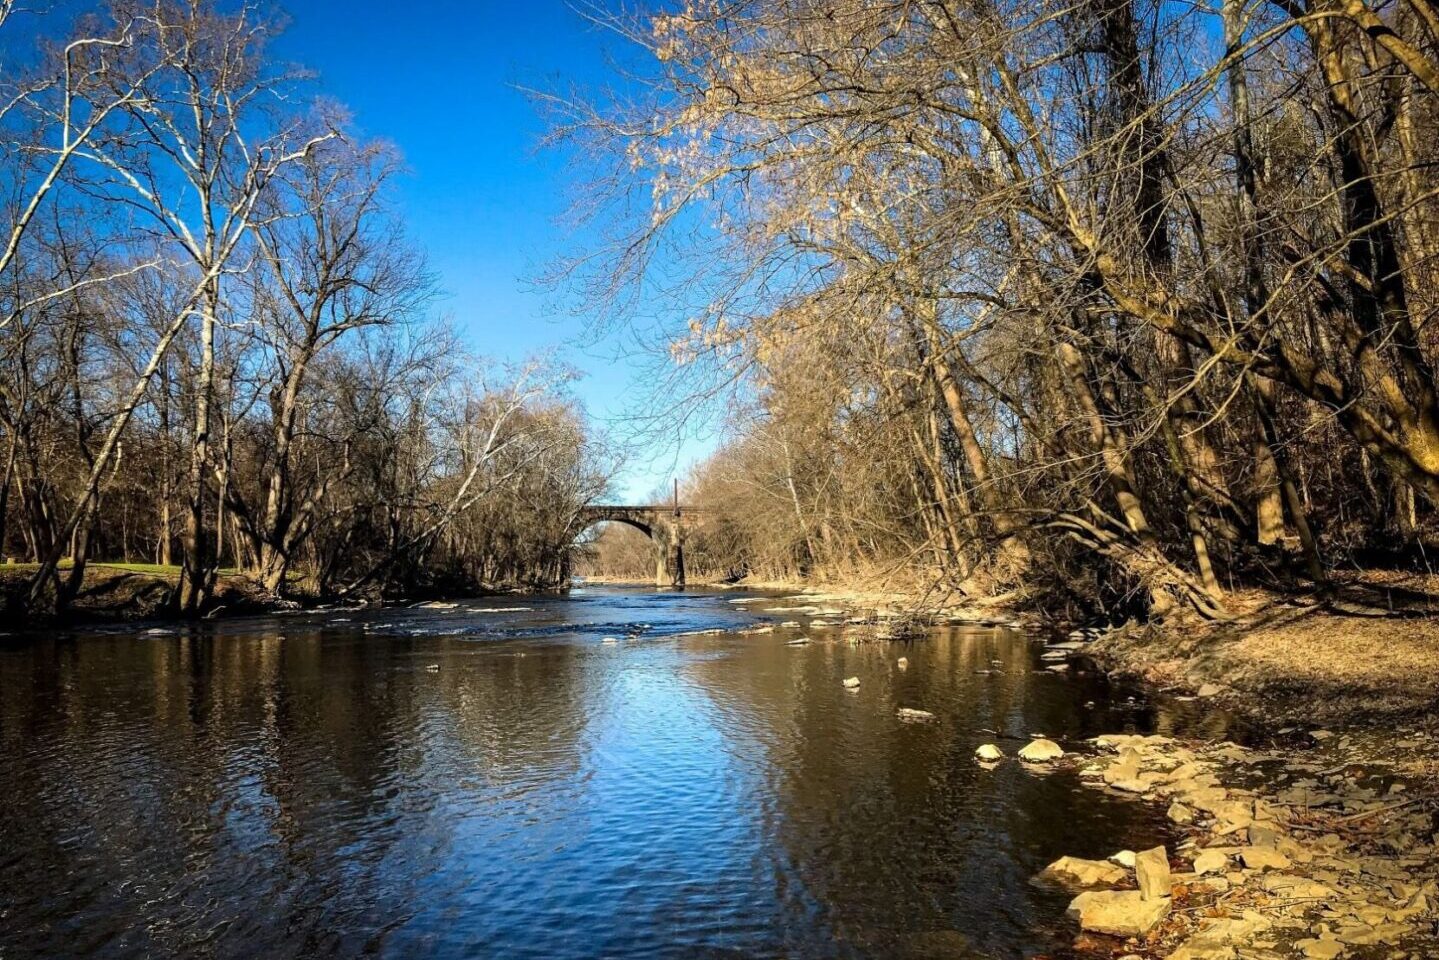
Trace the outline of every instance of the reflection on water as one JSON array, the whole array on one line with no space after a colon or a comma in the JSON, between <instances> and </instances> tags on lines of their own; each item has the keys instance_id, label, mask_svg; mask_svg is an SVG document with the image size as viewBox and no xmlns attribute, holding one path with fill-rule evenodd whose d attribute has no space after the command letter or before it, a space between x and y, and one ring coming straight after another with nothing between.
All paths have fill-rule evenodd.
<instances>
[{"instance_id":1,"label":"reflection on water","mask_svg":"<svg viewBox=\"0 0 1439 960\"><path fill-rule=\"evenodd\" d=\"M1063 896L1031 887L1027 878L1060 853L1096 856L1164 840L1162 820L1148 807L1081 789L1069 773L1035 774L1010 763L987 773L971 760L976 744L999 738L1010 754L1031 732L1070 739L1185 720L1115 703L1096 682L1033 672L1035 644L1013 633L948 629L910 645L845 643L838 629L814 629L810 646L786 646L797 633L671 637L676 632L742 625L766 615L720 596L595 589L571 597L472 602L453 608L235 621L167 635L109 633L28 639L0 649L0 958L76 955L607 957L1019 957L1064 945ZM899 705L934 711L935 723L905 724L894 716ZM859 691L843 690L845 676L861 677Z\"/></svg>"}]
</instances>

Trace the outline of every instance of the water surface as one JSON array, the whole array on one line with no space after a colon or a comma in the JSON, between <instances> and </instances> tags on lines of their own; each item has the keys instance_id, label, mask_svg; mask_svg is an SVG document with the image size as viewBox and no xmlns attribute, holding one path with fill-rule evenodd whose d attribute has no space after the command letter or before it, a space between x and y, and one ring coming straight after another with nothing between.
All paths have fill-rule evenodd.
<instances>
[{"instance_id":1,"label":"water surface","mask_svg":"<svg viewBox=\"0 0 1439 960\"><path fill-rule=\"evenodd\" d=\"M1059 855L1101 856L1166 840L1162 817L1150 807L1081 787L1071 772L1035 773L1011 762L987 772L971 759L976 745L995 740L1011 754L1032 733L1073 741L1106 731L1151 728L1174 719L1090 680L1035 670L1040 645L1016 632L947 628L912 643L850 643L846 628L779 629L769 634L674 635L793 618L783 602L732 603L739 595L593 588L562 597L467 600L452 608L309 614L164 628L8 638L0 649L0 959L63 955L256 957L397 956L540 958L639 957L1022 957L1063 950L1074 934L1062 916L1067 897L1029 884L1034 872ZM897 720L900 705L935 712L932 724Z\"/></svg>"}]
</instances>

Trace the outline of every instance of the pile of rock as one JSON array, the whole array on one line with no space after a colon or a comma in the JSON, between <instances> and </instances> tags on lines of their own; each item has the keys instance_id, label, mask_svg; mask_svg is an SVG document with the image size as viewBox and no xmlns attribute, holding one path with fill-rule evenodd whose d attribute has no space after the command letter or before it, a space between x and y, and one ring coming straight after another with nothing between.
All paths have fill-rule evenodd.
<instances>
[{"instance_id":1,"label":"pile of rock","mask_svg":"<svg viewBox=\"0 0 1439 960\"><path fill-rule=\"evenodd\" d=\"M1276 752L1250 751L1230 743L1196 749L1163 737L1109 736L1092 741L1101 754L1080 772L1090 786L1168 801L1169 818L1191 834L1175 852L1191 869L1168 876L1173 899L1185 903L1150 948L1170 960L1274 960L1295 955L1313 960L1353 957L1419 958L1439 955L1433 919L1439 888L1439 851L1431 813L1380 796L1372 789L1342 776L1343 764L1324 773ZM1143 898L1144 881L1138 891L1115 891L1070 905L1083 929L1136 938L1148 934L1169 910ZM1266 774L1274 777L1283 789L1254 786Z\"/></svg>"},{"instance_id":2,"label":"pile of rock","mask_svg":"<svg viewBox=\"0 0 1439 960\"><path fill-rule=\"evenodd\" d=\"M1170 866L1164 846L1137 854L1125 850L1106 861L1097 861L1071 857L1061 857L1034 878L1037 883L1056 885L1071 890L1082 890L1069 905L1067 912L1086 931L1121 937L1144 937L1170 913L1172 907ZM1138 889L1127 888L1132 879Z\"/></svg>"}]
</instances>

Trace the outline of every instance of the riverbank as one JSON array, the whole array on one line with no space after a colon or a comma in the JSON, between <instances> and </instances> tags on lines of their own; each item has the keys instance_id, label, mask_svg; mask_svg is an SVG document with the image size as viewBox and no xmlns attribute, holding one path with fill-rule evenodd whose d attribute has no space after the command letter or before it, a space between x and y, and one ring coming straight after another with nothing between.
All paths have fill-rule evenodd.
<instances>
[{"instance_id":1,"label":"riverbank","mask_svg":"<svg viewBox=\"0 0 1439 960\"><path fill-rule=\"evenodd\" d=\"M1104 633L1084 651L1110 672L1140 679L1159 688L1212 697L1228 707L1273 724L1306 723L1374 725L1430 717L1439 706L1439 576L1369 572L1338 579L1331 597L1291 599L1255 590L1226 598L1237 619L1229 623L1186 622L1178 625L1128 625Z\"/></svg>"},{"instance_id":2,"label":"riverbank","mask_svg":"<svg viewBox=\"0 0 1439 960\"><path fill-rule=\"evenodd\" d=\"M154 564L92 563L87 565L83 582L64 617L36 615L31 618L35 623L61 620L66 623L118 623L165 619L172 616L167 604L179 578L179 567ZM213 615L248 615L274 612L284 606L252 580L239 574L223 572L217 577L214 601L206 613ZM0 567L0 599L5 609L10 609L29 587L37 564L9 564ZM68 567L62 567L61 576L68 575Z\"/></svg>"},{"instance_id":3,"label":"riverbank","mask_svg":"<svg viewBox=\"0 0 1439 960\"><path fill-rule=\"evenodd\" d=\"M88 563L83 584L63 617L40 613L29 618L33 624L63 623L69 625L105 624L182 620L168 604L179 578L179 567L153 564ZM306 609L400 606L460 596L479 597L526 592L514 587L443 584L380 600L368 596L341 601L312 593L302 581L296 580L284 598L275 596L254 579L239 572L222 570L217 577L213 598L201 613L203 620L271 614ZM31 564L0 565L0 609L10 609L29 584L37 565Z\"/></svg>"}]
</instances>

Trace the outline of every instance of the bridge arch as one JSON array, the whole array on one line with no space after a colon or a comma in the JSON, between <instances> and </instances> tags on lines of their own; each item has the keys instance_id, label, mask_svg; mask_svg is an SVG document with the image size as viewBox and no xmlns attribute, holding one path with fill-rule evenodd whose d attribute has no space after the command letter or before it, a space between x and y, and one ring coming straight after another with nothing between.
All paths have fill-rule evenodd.
<instances>
[{"instance_id":1,"label":"bridge arch","mask_svg":"<svg viewBox=\"0 0 1439 960\"><path fill-rule=\"evenodd\" d=\"M683 545L687 532L697 519L694 512L675 505L616 505L594 504L583 507L578 518L576 537L594 525L606 522L621 523L638 530L650 538L655 547L656 567L656 586L685 586L685 575Z\"/></svg>"},{"instance_id":2,"label":"bridge arch","mask_svg":"<svg viewBox=\"0 0 1439 960\"><path fill-rule=\"evenodd\" d=\"M631 515L620 513L609 514L602 511L592 511L587 509L581 516L580 521L581 525L576 532L576 537L598 524L607 523L617 523L625 525L637 530L650 539L654 539L654 526Z\"/></svg>"}]
</instances>

